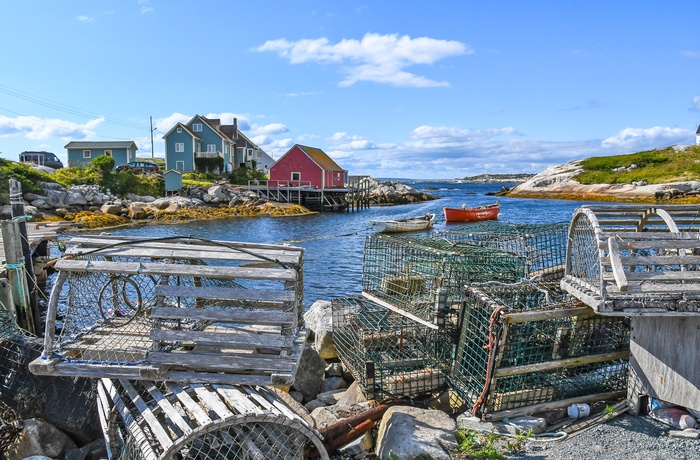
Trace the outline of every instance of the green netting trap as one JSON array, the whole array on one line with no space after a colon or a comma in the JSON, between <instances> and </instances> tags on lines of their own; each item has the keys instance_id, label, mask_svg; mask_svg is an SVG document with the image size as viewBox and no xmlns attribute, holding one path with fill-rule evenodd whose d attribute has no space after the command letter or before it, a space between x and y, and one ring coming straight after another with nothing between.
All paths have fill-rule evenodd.
<instances>
[{"instance_id":1,"label":"green netting trap","mask_svg":"<svg viewBox=\"0 0 700 460\"><path fill-rule=\"evenodd\" d=\"M453 351L454 336L448 329L435 329L416 322L406 317L360 297L332 299L334 341L339 356L345 367L349 369L368 397L374 399L412 397L431 393L446 387L446 376Z\"/></svg>"},{"instance_id":2,"label":"green netting trap","mask_svg":"<svg viewBox=\"0 0 700 460\"><path fill-rule=\"evenodd\" d=\"M601 400L625 395L629 353L630 327L625 317L600 317L590 308L566 296L556 286L524 282L512 285L493 285L471 286L466 288L455 358L448 380L453 390L471 406L473 413L485 419L497 419L535 412L539 404L550 403L548 408L565 407L580 397L586 397L588 401Z\"/></svg>"},{"instance_id":3,"label":"green netting trap","mask_svg":"<svg viewBox=\"0 0 700 460\"><path fill-rule=\"evenodd\" d=\"M462 296L462 289L466 284L490 281L512 282L522 280L527 274L526 259L521 255L493 248L488 248L431 237L406 237L378 234L367 237L364 249L362 284L364 296L419 321L442 326L443 312L453 309L459 302Z\"/></svg>"},{"instance_id":4,"label":"green netting trap","mask_svg":"<svg viewBox=\"0 0 700 460\"><path fill-rule=\"evenodd\" d=\"M566 222L550 224L519 224L495 221L488 221L463 226L453 229L434 232L433 236L447 239L451 241L465 243L508 251L526 257L529 278L538 277L547 280L557 279L563 277L566 258L566 250L568 227Z\"/></svg>"}]
</instances>

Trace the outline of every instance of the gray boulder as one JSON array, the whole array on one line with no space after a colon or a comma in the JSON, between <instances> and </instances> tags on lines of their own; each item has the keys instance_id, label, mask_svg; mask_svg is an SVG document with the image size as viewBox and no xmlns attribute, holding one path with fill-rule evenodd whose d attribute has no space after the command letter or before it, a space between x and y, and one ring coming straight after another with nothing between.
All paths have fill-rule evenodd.
<instances>
[{"instance_id":1,"label":"gray boulder","mask_svg":"<svg viewBox=\"0 0 700 460\"><path fill-rule=\"evenodd\" d=\"M375 454L380 458L399 458L403 460L412 460L422 458L430 458L434 460L451 460L450 452L457 446L455 421L442 411L430 410L406 406L396 406L387 410L382 419L377 438Z\"/></svg>"},{"instance_id":2,"label":"gray boulder","mask_svg":"<svg viewBox=\"0 0 700 460\"><path fill-rule=\"evenodd\" d=\"M295 380L293 385L294 389L302 393L304 397L304 401L310 401L316 398L319 393L324 374L326 363L315 350L308 346L305 346L300 359L299 370L296 374Z\"/></svg>"},{"instance_id":3,"label":"gray boulder","mask_svg":"<svg viewBox=\"0 0 700 460\"><path fill-rule=\"evenodd\" d=\"M77 447L69 436L59 430L52 425L40 419L29 419L23 421L23 428L17 440L13 443L4 451L5 460L18 460L33 456L44 456L52 458L57 458L62 456L69 449Z\"/></svg>"},{"instance_id":4,"label":"gray boulder","mask_svg":"<svg viewBox=\"0 0 700 460\"><path fill-rule=\"evenodd\" d=\"M323 359L334 359L338 357L333 338L333 331L331 302L323 300L317 300L304 315L305 323L307 327L313 334L313 347Z\"/></svg>"}]
</instances>

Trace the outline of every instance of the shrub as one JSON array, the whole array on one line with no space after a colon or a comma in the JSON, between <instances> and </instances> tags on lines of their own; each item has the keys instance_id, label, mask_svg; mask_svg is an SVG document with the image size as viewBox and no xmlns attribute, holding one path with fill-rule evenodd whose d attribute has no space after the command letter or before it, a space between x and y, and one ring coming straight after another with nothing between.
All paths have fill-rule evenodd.
<instances>
[{"instance_id":1,"label":"shrub","mask_svg":"<svg viewBox=\"0 0 700 460\"><path fill-rule=\"evenodd\" d=\"M73 185L101 185L103 181L103 177L100 171L90 168L71 167L57 170L53 175L55 182L67 187Z\"/></svg>"},{"instance_id":2,"label":"shrub","mask_svg":"<svg viewBox=\"0 0 700 460\"><path fill-rule=\"evenodd\" d=\"M237 185L248 185L248 182L252 180L263 180L267 179L267 175L265 173L252 169L245 167L241 167L234 170L229 175L229 183Z\"/></svg>"},{"instance_id":3,"label":"shrub","mask_svg":"<svg viewBox=\"0 0 700 460\"><path fill-rule=\"evenodd\" d=\"M92 160L91 164L92 168L99 170L104 178L105 178L111 173L115 166L115 161L113 157L105 155L100 155Z\"/></svg>"},{"instance_id":4,"label":"shrub","mask_svg":"<svg viewBox=\"0 0 700 460\"><path fill-rule=\"evenodd\" d=\"M0 193L5 194L9 193L9 179L14 179L20 182L23 193L27 192L42 193L42 190L38 188L36 184L40 181L49 182L54 182L50 175L36 171L27 165L0 158ZM8 202L3 204L9 204L9 199Z\"/></svg>"}]
</instances>

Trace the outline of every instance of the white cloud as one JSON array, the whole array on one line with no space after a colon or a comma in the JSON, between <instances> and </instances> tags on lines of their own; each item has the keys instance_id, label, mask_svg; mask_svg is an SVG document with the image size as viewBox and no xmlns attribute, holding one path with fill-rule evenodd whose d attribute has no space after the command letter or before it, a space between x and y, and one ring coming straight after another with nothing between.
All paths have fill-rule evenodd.
<instances>
[{"instance_id":1,"label":"white cloud","mask_svg":"<svg viewBox=\"0 0 700 460\"><path fill-rule=\"evenodd\" d=\"M700 112L700 94L699 96L695 96L693 99L693 106L694 110Z\"/></svg>"},{"instance_id":2,"label":"white cloud","mask_svg":"<svg viewBox=\"0 0 700 460\"><path fill-rule=\"evenodd\" d=\"M163 133L167 133L171 129L178 123L185 123L191 119L191 116L180 113L174 113L166 118L158 119L153 127L157 129Z\"/></svg>"},{"instance_id":3,"label":"white cloud","mask_svg":"<svg viewBox=\"0 0 700 460\"><path fill-rule=\"evenodd\" d=\"M335 132L330 138L331 143L333 144L333 148L340 150L372 150L378 147L370 140L356 135L350 136L344 132Z\"/></svg>"},{"instance_id":4,"label":"white cloud","mask_svg":"<svg viewBox=\"0 0 700 460\"><path fill-rule=\"evenodd\" d=\"M436 81L405 71L406 67L419 64L429 65L448 57L474 53L471 49L459 41L441 40L425 37L412 38L407 35L401 36L397 34L387 35L368 33L361 40L345 39L335 44L330 43L327 38L307 39L291 42L285 39L269 40L253 50L260 52L268 51L275 52L292 64L315 62L322 64L342 64L342 72L347 75L339 84L343 86L349 86L360 81L367 81L405 87L429 87L450 86L447 81Z\"/></svg>"},{"instance_id":5,"label":"white cloud","mask_svg":"<svg viewBox=\"0 0 700 460\"><path fill-rule=\"evenodd\" d=\"M21 136L33 140L45 140L54 137L73 140L86 138L95 135L94 131L104 120L103 116L82 124L76 123L58 119L43 119L35 117L21 116L13 118L0 116L0 137L15 136Z\"/></svg>"},{"instance_id":6,"label":"white cloud","mask_svg":"<svg viewBox=\"0 0 700 460\"><path fill-rule=\"evenodd\" d=\"M696 58L700 58L700 51L698 50L684 50L680 51L680 54L687 57Z\"/></svg>"},{"instance_id":7,"label":"white cloud","mask_svg":"<svg viewBox=\"0 0 700 460\"><path fill-rule=\"evenodd\" d=\"M259 125L255 124L251 126L250 130L252 135L256 136L263 135L271 135L285 133L289 131L288 127L281 123L271 123L264 125Z\"/></svg>"},{"instance_id":8,"label":"white cloud","mask_svg":"<svg viewBox=\"0 0 700 460\"><path fill-rule=\"evenodd\" d=\"M138 0L139 8L141 13L143 14L150 13L154 12L154 8L151 5L151 4L150 0Z\"/></svg>"},{"instance_id":9,"label":"white cloud","mask_svg":"<svg viewBox=\"0 0 700 460\"><path fill-rule=\"evenodd\" d=\"M80 15L75 18L80 22L95 22L95 18L90 16L82 15Z\"/></svg>"},{"instance_id":10,"label":"white cloud","mask_svg":"<svg viewBox=\"0 0 700 460\"><path fill-rule=\"evenodd\" d=\"M657 127L648 128L626 128L614 135L603 140L602 147L607 149L609 148L622 149L629 152L645 150L677 144L688 144L693 140L694 134L691 130L679 128Z\"/></svg>"}]
</instances>

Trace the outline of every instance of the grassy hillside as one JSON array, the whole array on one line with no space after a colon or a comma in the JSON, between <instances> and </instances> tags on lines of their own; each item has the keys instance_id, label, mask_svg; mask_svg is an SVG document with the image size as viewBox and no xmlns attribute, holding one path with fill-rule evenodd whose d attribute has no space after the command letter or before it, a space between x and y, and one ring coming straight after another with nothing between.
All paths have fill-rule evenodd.
<instances>
[{"instance_id":1,"label":"grassy hillside","mask_svg":"<svg viewBox=\"0 0 700 460\"><path fill-rule=\"evenodd\" d=\"M656 184L696 180L700 180L700 146L690 146L685 151L677 152L671 147L659 150L651 150L632 154L589 158L581 162L584 172L573 178L583 184L618 184L645 181L649 184Z\"/></svg>"}]
</instances>

